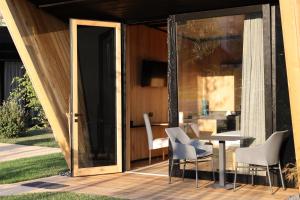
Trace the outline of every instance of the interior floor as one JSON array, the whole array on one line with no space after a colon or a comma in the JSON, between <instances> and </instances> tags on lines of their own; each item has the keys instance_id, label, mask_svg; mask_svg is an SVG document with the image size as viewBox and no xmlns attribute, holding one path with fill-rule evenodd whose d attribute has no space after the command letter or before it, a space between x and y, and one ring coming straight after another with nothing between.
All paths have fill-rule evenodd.
<instances>
[{"instance_id":1,"label":"interior floor","mask_svg":"<svg viewBox=\"0 0 300 200\"><path fill-rule=\"evenodd\" d=\"M135 161L131 163L131 173L144 174L162 176L168 176L169 162L167 155L164 161L161 157L152 158L152 162L150 166L148 160L143 160ZM211 167L210 162L200 162L199 161L198 166L201 171L211 171ZM190 163L186 165L186 170L195 170L195 165ZM215 159L214 158L214 163L217 164L215 161Z\"/></svg>"},{"instance_id":2,"label":"interior floor","mask_svg":"<svg viewBox=\"0 0 300 200\"><path fill-rule=\"evenodd\" d=\"M149 160L147 159L140 160L134 161L131 162L131 173L145 174L163 176L168 176L169 160L167 154L164 161L161 156L157 157L153 157L151 163L151 165L149 165ZM233 172L234 168L234 153L235 149L234 147L230 147L226 149L226 158L227 156L226 168L228 171ZM211 163L209 162L199 162L198 165L198 169L201 171L210 171L212 170ZM214 146L214 171L218 171L219 166L218 153L218 148L216 143ZM195 170L195 165L192 163L190 163L186 165L186 169L189 170ZM183 167L182 165L181 168Z\"/></svg>"},{"instance_id":3,"label":"interior floor","mask_svg":"<svg viewBox=\"0 0 300 200\"><path fill-rule=\"evenodd\" d=\"M169 163L167 155L164 161L161 157L157 157L152 159L151 165L149 165L149 161L147 160L143 160L135 161L131 163L131 169L133 169L129 172L132 172L142 174L162 175L168 176L168 167Z\"/></svg>"}]
</instances>

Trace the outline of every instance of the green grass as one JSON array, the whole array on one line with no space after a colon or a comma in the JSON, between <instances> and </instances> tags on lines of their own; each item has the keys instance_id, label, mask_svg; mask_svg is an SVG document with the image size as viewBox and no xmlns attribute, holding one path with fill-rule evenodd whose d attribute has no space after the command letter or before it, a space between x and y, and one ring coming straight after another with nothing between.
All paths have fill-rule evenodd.
<instances>
[{"instance_id":1,"label":"green grass","mask_svg":"<svg viewBox=\"0 0 300 200\"><path fill-rule=\"evenodd\" d=\"M29 180L45 177L56 175L60 172L67 170L67 166L64 158L61 153L52 154L41 156L37 156L29 158L24 158L11 161L8 161L0 163L0 184L5 184L12 183Z\"/></svg>"},{"instance_id":2,"label":"green grass","mask_svg":"<svg viewBox=\"0 0 300 200\"><path fill-rule=\"evenodd\" d=\"M30 129L32 130L28 130L24 136L16 138L0 138L0 143L18 144L22 145L35 146L54 147L58 147L58 145L54 138L52 131L48 129Z\"/></svg>"},{"instance_id":3,"label":"green grass","mask_svg":"<svg viewBox=\"0 0 300 200\"><path fill-rule=\"evenodd\" d=\"M12 196L8 196L0 197L1 200L46 200L118 200L117 198L102 196L94 195L82 194L67 192L46 192L42 193L35 193L19 195Z\"/></svg>"}]
</instances>

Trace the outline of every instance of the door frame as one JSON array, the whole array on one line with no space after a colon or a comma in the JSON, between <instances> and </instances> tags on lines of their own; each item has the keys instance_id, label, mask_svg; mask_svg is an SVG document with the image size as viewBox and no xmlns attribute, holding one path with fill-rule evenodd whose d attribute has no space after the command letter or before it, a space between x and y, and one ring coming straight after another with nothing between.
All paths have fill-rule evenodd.
<instances>
[{"instance_id":1,"label":"door frame","mask_svg":"<svg viewBox=\"0 0 300 200\"><path fill-rule=\"evenodd\" d=\"M70 133L71 155L71 168L72 176L81 176L101 174L115 173L122 172L122 123L122 89L122 76L121 39L121 23L116 22L98 21L90 20L74 19L70 19L70 30L71 52L71 84L70 107ZM116 67L116 140L117 152L116 150L117 161L117 165L95 167L79 168L78 151L78 125L77 121L78 115L78 68L77 31L77 26L87 26L106 27L115 28L115 47L116 55L115 59Z\"/></svg>"}]
</instances>

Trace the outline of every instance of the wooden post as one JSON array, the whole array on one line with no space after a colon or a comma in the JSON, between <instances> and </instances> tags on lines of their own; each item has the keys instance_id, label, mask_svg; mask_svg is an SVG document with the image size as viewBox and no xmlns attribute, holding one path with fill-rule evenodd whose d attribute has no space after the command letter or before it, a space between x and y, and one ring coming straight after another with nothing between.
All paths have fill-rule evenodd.
<instances>
[{"instance_id":1,"label":"wooden post","mask_svg":"<svg viewBox=\"0 0 300 200\"><path fill-rule=\"evenodd\" d=\"M298 175L298 180L300 180L300 0L280 0L280 5L281 15L283 34L285 54L288 83L290 103L292 119L294 141Z\"/></svg>"}]
</instances>

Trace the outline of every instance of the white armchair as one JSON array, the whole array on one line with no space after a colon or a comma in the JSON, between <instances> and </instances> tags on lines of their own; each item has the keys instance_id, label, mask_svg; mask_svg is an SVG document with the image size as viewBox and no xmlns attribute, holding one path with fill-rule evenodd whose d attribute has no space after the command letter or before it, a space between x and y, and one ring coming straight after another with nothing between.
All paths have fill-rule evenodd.
<instances>
[{"instance_id":1,"label":"white armchair","mask_svg":"<svg viewBox=\"0 0 300 200\"><path fill-rule=\"evenodd\" d=\"M280 175L282 187L285 189L285 187L281 169L280 158L280 154L279 156L281 146L283 142L287 135L288 131L279 131L273 133L267 140L264 144L253 147L238 148L235 152L236 156L236 163L234 181L234 190L236 186L237 168L246 168L243 166L239 166L238 163L248 164L249 171L252 170L252 185L253 181L254 171L256 174L258 167L266 170L268 178L270 189L272 193L272 185L270 175L270 167L278 166L278 168Z\"/></svg>"},{"instance_id":2,"label":"white armchair","mask_svg":"<svg viewBox=\"0 0 300 200\"><path fill-rule=\"evenodd\" d=\"M195 135L199 138L200 138L200 133L199 129L198 124L194 123L191 123L190 126Z\"/></svg>"},{"instance_id":3,"label":"white armchair","mask_svg":"<svg viewBox=\"0 0 300 200\"><path fill-rule=\"evenodd\" d=\"M192 130L196 136L198 138L202 137L199 135L201 134L199 128L198 124L196 123L191 123L190 126ZM210 139L206 139L208 140L204 143L207 145L213 145L213 144ZM207 134L206 132L206 136L207 138ZM203 140L203 137L202 138Z\"/></svg>"},{"instance_id":4,"label":"white armchair","mask_svg":"<svg viewBox=\"0 0 300 200\"><path fill-rule=\"evenodd\" d=\"M165 130L171 142L172 148L172 154L170 171L169 176L169 183L171 183L171 178L173 170L174 164L174 160L179 160L179 165L184 164L182 178L184 180L185 169L187 161L188 162L195 163L196 169L195 168L196 178L196 187L198 187L198 162L211 162L212 170L213 174L213 178L215 181L214 170L212 154L213 156L213 150L211 145L206 145L200 141L198 140L191 140L186 134L180 127L175 127L173 128L166 128ZM183 160L181 164L180 161Z\"/></svg>"}]
</instances>

